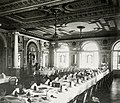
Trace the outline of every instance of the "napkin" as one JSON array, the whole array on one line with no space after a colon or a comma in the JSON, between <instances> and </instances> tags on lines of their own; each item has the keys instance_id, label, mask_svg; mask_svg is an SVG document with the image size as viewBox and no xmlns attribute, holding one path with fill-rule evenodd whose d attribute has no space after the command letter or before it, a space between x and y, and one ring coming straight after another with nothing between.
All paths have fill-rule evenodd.
<instances>
[{"instance_id":1,"label":"napkin","mask_svg":"<svg viewBox=\"0 0 120 103\"><path fill-rule=\"evenodd\" d=\"M34 89L35 86L37 91L38 89L39 91L38 87L36 83L34 83L31 87L31 89L35 90Z\"/></svg>"}]
</instances>

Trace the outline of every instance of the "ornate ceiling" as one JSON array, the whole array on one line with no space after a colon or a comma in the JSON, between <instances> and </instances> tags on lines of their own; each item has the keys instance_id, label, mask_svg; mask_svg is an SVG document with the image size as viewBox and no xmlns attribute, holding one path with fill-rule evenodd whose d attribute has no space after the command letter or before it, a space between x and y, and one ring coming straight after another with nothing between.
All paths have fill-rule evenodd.
<instances>
[{"instance_id":1,"label":"ornate ceiling","mask_svg":"<svg viewBox=\"0 0 120 103\"><path fill-rule=\"evenodd\" d=\"M54 10L57 10L56 20L57 26L57 32L59 39L59 40L70 39L76 39L82 37L82 38L99 37L110 36L114 36L118 35L120 28L120 0L1 0L0 3L0 24L1 24L0 28L7 30L16 30L26 35L30 35L35 37L44 38L42 39L52 40L52 38L55 32L55 26L54 28L55 22L55 15ZM81 26L82 26L86 27L82 30L82 34L80 34L80 30L76 27ZM113 35L114 32L117 35Z\"/></svg>"}]
</instances>

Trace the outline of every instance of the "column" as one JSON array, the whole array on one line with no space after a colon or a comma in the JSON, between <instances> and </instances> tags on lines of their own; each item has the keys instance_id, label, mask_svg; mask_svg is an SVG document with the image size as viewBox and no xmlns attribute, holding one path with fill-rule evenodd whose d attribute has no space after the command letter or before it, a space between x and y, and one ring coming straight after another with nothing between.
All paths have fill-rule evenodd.
<instances>
[{"instance_id":1,"label":"column","mask_svg":"<svg viewBox=\"0 0 120 103\"><path fill-rule=\"evenodd\" d=\"M25 54L24 48L25 50L24 45L24 36L22 36L22 66L24 70L25 59L23 58L25 58L24 55L25 57L24 52Z\"/></svg>"},{"instance_id":2,"label":"column","mask_svg":"<svg viewBox=\"0 0 120 103\"><path fill-rule=\"evenodd\" d=\"M15 32L15 36L14 40L15 38L14 43L14 68L18 68L18 32Z\"/></svg>"},{"instance_id":3,"label":"column","mask_svg":"<svg viewBox=\"0 0 120 103\"><path fill-rule=\"evenodd\" d=\"M15 32L14 35L14 76L15 74L18 78L19 76L20 70L18 64L18 37L19 33L17 32Z\"/></svg>"},{"instance_id":4,"label":"column","mask_svg":"<svg viewBox=\"0 0 120 103\"><path fill-rule=\"evenodd\" d=\"M40 64L41 67L42 65L42 58L41 45L41 41L39 39L39 43L38 56L38 61Z\"/></svg>"}]
</instances>

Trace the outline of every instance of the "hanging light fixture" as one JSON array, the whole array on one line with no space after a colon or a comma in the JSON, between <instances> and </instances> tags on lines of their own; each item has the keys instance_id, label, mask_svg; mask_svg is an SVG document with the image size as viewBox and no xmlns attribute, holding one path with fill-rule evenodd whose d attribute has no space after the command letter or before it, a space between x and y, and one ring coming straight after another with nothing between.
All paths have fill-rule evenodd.
<instances>
[{"instance_id":1,"label":"hanging light fixture","mask_svg":"<svg viewBox=\"0 0 120 103\"><path fill-rule=\"evenodd\" d=\"M59 47L58 44L58 40L59 38L57 32L57 16L60 11L59 9L53 9L53 11L55 18L55 24L54 22L55 29L54 30L55 32L52 38L54 41L52 44L53 44L55 50L56 49Z\"/></svg>"},{"instance_id":2,"label":"hanging light fixture","mask_svg":"<svg viewBox=\"0 0 120 103\"><path fill-rule=\"evenodd\" d=\"M86 27L84 26L77 26L77 27L80 31L80 38L82 38L81 33L82 35L82 30Z\"/></svg>"},{"instance_id":3,"label":"hanging light fixture","mask_svg":"<svg viewBox=\"0 0 120 103\"><path fill-rule=\"evenodd\" d=\"M81 36L82 32L82 30L86 27L82 26L77 26L77 28L78 28L80 32L79 31L80 40L82 38L82 34ZM81 50L81 47L76 46L76 42L73 42L72 46L73 45L74 46L73 50Z\"/></svg>"}]
</instances>

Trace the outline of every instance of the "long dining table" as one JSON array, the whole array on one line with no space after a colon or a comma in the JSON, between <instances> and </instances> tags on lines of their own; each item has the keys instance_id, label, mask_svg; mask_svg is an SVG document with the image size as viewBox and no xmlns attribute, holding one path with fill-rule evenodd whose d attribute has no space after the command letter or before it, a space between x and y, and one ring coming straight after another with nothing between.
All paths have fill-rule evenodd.
<instances>
[{"instance_id":1,"label":"long dining table","mask_svg":"<svg viewBox=\"0 0 120 103\"><path fill-rule=\"evenodd\" d=\"M103 72L102 72L92 78L81 83L79 83L75 85L67 86L63 85L62 87L62 91L59 90L61 89L57 87L53 87L43 84L42 84L36 88L38 88L38 90L28 89L26 90L26 94L22 95L20 95L17 97L15 97L11 95L7 95L6 98L8 98L9 101L11 101L11 103L67 103L73 99L78 95L79 95L85 91L86 90L90 88L91 86L96 85L96 83L106 76L106 75L110 73L109 72L108 70ZM30 94L28 97L28 93ZM68 84L67 81L66 84Z\"/></svg>"}]
</instances>

